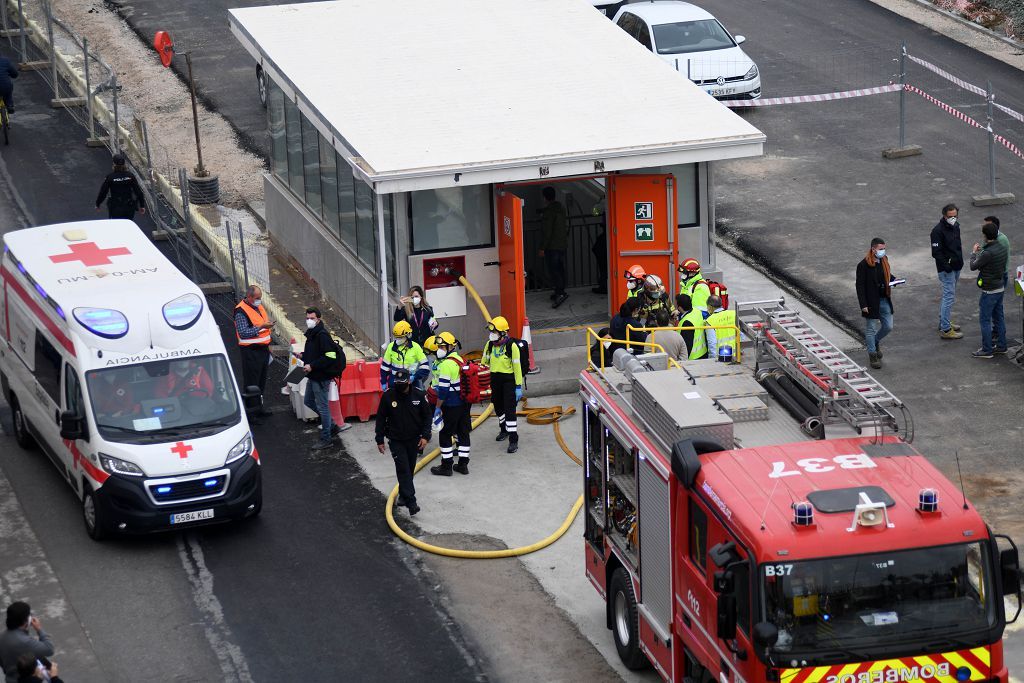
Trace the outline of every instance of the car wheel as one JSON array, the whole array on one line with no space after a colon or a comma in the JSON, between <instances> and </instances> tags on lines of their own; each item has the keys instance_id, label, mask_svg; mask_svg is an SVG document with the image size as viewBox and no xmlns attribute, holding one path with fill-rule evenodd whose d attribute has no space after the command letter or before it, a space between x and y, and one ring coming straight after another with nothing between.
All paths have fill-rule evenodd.
<instances>
[{"instance_id":1,"label":"car wheel","mask_svg":"<svg viewBox=\"0 0 1024 683\"><path fill-rule=\"evenodd\" d=\"M256 69L257 85L259 98L263 107L266 108L268 103L268 84L266 75L261 66L257 66Z\"/></svg>"},{"instance_id":2,"label":"car wheel","mask_svg":"<svg viewBox=\"0 0 1024 683\"><path fill-rule=\"evenodd\" d=\"M107 537L107 533L106 521L103 517L100 506L96 503L95 496L91 488L86 484L82 500L82 514L87 533L89 537L96 541L100 541Z\"/></svg>"},{"instance_id":3,"label":"car wheel","mask_svg":"<svg viewBox=\"0 0 1024 683\"><path fill-rule=\"evenodd\" d=\"M27 421L18 401L12 394L10 402L12 411L12 417L14 425L14 435L17 444L25 449L33 449L36 445L35 439L30 434L27 427Z\"/></svg>"},{"instance_id":4,"label":"car wheel","mask_svg":"<svg viewBox=\"0 0 1024 683\"><path fill-rule=\"evenodd\" d=\"M624 665L631 670L639 670L649 667L649 661L639 646L639 629L637 605L631 581L626 570L620 567L613 572L610 584L609 597L611 601L612 619L612 628L617 651Z\"/></svg>"}]
</instances>

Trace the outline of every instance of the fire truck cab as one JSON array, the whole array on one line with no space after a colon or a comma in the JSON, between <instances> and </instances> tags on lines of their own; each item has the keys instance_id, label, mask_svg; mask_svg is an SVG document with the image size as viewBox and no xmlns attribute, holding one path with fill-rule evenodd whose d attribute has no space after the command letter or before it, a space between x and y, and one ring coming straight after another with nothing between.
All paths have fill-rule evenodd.
<instances>
[{"instance_id":1,"label":"fire truck cab","mask_svg":"<svg viewBox=\"0 0 1024 683\"><path fill-rule=\"evenodd\" d=\"M585 459L585 574L607 603L607 621L621 659L629 669L652 665L666 681L784 681L788 683L860 683L898 681L1008 681L1001 640L1005 624L1019 616L1021 595L1018 553L1010 538L993 534L964 494L908 443L914 433L906 406L780 302L739 308L740 329L753 344L742 365L694 360L675 366L662 354L633 355L620 349L609 367L593 364L581 374ZM818 422L800 425L760 383L772 376L787 376L819 407Z\"/></svg>"}]
</instances>

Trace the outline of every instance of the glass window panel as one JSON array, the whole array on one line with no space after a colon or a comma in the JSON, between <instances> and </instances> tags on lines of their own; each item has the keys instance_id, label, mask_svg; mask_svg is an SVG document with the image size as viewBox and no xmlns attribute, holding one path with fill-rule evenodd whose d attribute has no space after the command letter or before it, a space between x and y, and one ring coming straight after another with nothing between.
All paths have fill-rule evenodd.
<instances>
[{"instance_id":1,"label":"glass window panel","mask_svg":"<svg viewBox=\"0 0 1024 683\"><path fill-rule=\"evenodd\" d=\"M320 171L320 179L323 202L323 217L326 223L334 229L335 234L339 234L338 191L338 183L335 151L328 140L320 136L319 141Z\"/></svg>"},{"instance_id":2,"label":"glass window panel","mask_svg":"<svg viewBox=\"0 0 1024 683\"><path fill-rule=\"evenodd\" d=\"M285 109L284 92L270 79L268 94L268 122L271 139L272 173L283 181L288 182L287 146L285 136Z\"/></svg>"},{"instance_id":3,"label":"glass window panel","mask_svg":"<svg viewBox=\"0 0 1024 683\"><path fill-rule=\"evenodd\" d=\"M355 199L357 243L357 254L360 260L376 271L376 231L374 221L373 193L370 187L357 178L354 182L355 188Z\"/></svg>"},{"instance_id":4,"label":"glass window panel","mask_svg":"<svg viewBox=\"0 0 1024 683\"><path fill-rule=\"evenodd\" d=\"M313 124L303 115L301 120L303 171L305 195L305 200L308 207L318 216L322 215L322 206L319 161L319 134Z\"/></svg>"},{"instance_id":5,"label":"glass window panel","mask_svg":"<svg viewBox=\"0 0 1024 683\"><path fill-rule=\"evenodd\" d=\"M336 160L338 183L338 195L340 222L340 232L342 241L354 251L357 243L356 234L356 221L353 172L348 163L336 153Z\"/></svg>"},{"instance_id":6,"label":"glass window panel","mask_svg":"<svg viewBox=\"0 0 1024 683\"><path fill-rule=\"evenodd\" d=\"M393 217L394 213L393 208L393 195L384 195L383 202L386 248L386 259L388 282L390 286L397 286L396 260L395 257L395 227ZM376 200L373 207L375 208L374 224L376 227Z\"/></svg>"},{"instance_id":7,"label":"glass window panel","mask_svg":"<svg viewBox=\"0 0 1024 683\"><path fill-rule=\"evenodd\" d=\"M285 100L286 139L288 174L288 183L292 190L300 197L304 197L301 121L301 115L296 105L289 100Z\"/></svg>"},{"instance_id":8,"label":"glass window panel","mask_svg":"<svg viewBox=\"0 0 1024 683\"><path fill-rule=\"evenodd\" d=\"M417 191L412 193L412 243L414 252L461 249L492 245L492 221L490 186L476 186Z\"/></svg>"}]
</instances>

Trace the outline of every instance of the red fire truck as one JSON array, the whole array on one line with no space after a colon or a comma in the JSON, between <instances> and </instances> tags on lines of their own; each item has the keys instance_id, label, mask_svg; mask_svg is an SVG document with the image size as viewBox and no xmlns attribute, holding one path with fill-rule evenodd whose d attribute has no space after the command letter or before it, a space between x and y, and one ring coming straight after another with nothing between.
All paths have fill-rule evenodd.
<instances>
[{"instance_id":1,"label":"red fire truck","mask_svg":"<svg viewBox=\"0 0 1024 683\"><path fill-rule=\"evenodd\" d=\"M1020 614L1021 594L1018 552L1010 538L993 534L962 492L910 445L914 429L905 405L780 301L739 306L741 332L753 343L741 365L695 360L671 367L664 355L617 352L613 365L589 368L580 375L585 447L585 574L607 602L607 622L622 660L629 669L652 665L666 681L782 681L786 683L852 683L1008 681L1001 640L1005 625Z\"/></svg>"}]
</instances>

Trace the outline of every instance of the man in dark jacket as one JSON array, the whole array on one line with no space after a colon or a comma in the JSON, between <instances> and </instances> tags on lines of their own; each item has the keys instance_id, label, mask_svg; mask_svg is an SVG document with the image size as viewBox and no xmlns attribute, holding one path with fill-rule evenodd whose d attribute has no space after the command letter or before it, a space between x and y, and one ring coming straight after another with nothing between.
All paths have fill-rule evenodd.
<instances>
[{"instance_id":1,"label":"man in dark jacket","mask_svg":"<svg viewBox=\"0 0 1024 683\"><path fill-rule=\"evenodd\" d=\"M958 208L953 204L947 204L942 211L942 217L932 230L930 237L932 256L935 261L942 292L939 315L939 332L942 339L959 339L963 337L959 326L951 321L952 310L955 300L955 287L964 262L958 217Z\"/></svg>"},{"instance_id":2,"label":"man in dark jacket","mask_svg":"<svg viewBox=\"0 0 1024 683\"><path fill-rule=\"evenodd\" d=\"M982 292L979 301L979 322L981 329L982 347L971 354L976 358L992 358L995 353L1006 354L1007 345L1003 304L1005 285L1006 262L1009 256L1007 249L998 239L998 228L992 223L986 223L982 228L984 247L975 242L970 259L970 269L979 273L977 283ZM993 328L997 338L993 348Z\"/></svg>"},{"instance_id":3,"label":"man in dark jacket","mask_svg":"<svg viewBox=\"0 0 1024 683\"><path fill-rule=\"evenodd\" d=\"M399 368L392 374L392 386L382 394L376 416L375 439L379 453L384 453L384 442L387 437L395 466L399 489L397 505L407 507L410 515L415 515L420 509L416 502L413 475L418 454L430 440L432 410L423 391L410 386L410 375L407 369Z\"/></svg>"},{"instance_id":4,"label":"man in dark jacket","mask_svg":"<svg viewBox=\"0 0 1024 683\"><path fill-rule=\"evenodd\" d=\"M117 153L112 159L113 171L107 175L100 189L95 204L98 212L109 192L109 198L107 202L109 218L133 219L137 210L145 214L145 198L141 188L134 176L127 170L126 159L123 154Z\"/></svg>"},{"instance_id":5,"label":"man in dark jacket","mask_svg":"<svg viewBox=\"0 0 1024 683\"><path fill-rule=\"evenodd\" d=\"M333 340L322 322L320 309L310 306L306 311L306 326L304 350L299 356L304 364L303 369L306 374L307 382L304 397L304 404L319 415L321 422L321 438L311 449L322 450L332 447L332 438L339 433L351 427L351 425L335 425L332 420L329 407L330 386L336 376L342 374L337 370L339 363L339 353L341 371L345 370L344 353Z\"/></svg>"},{"instance_id":6,"label":"man in dark jacket","mask_svg":"<svg viewBox=\"0 0 1024 683\"><path fill-rule=\"evenodd\" d=\"M894 278L890 270L884 239L877 237L872 240L867 255L856 266L856 290L862 316L866 318L865 331L865 339L871 367L879 370L882 366L881 340L890 333L893 327L893 308L891 298L891 283Z\"/></svg>"},{"instance_id":7,"label":"man in dark jacket","mask_svg":"<svg viewBox=\"0 0 1024 683\"><path fill-rule=\"evenodd\" d=\"M566 282L566 256L569 232L566 208L556 198L556 190L552 187L544 187L542 193L545 203L541 218L542 243L538 254L545 260L546 272L554 290L550 298L553 300L552 308L557 308L569 297L565 290Z\"/></svg>"},{"instance_id":8,"label":"man in dark jacket","mask_svg":"<svg viewBox=\"0 0 1024 683\"><path fill-rule=\"evenodd\" d=\"M18 78L18 71L16 66L7 57L0 55L0 97L4 100L7 109L9 113L14 113L15 110L13 102L13 79Z\"/></svg>"},{"instance_id":9,"label":"man in dark jacket","mask_svg":"<svg viewBox=\"0 0 1024 683\"><path fill-rule=\"evenodd\" d=\"M643 324L637 317L642 304L638 297L633 297L627 299L620 307L619 313L610 320L610 332L612 340L627 340L627 331L629 342L645 342L647 334L643 332L629 331L626 327L642 328ZM623 348L627 348L627 344L613 342L606 352L606 364L610 364L608 359L612 357L615 351ZM644 347L640 345L630 345L638 353L643 353Z\"/></svg>"}]
</instances>

